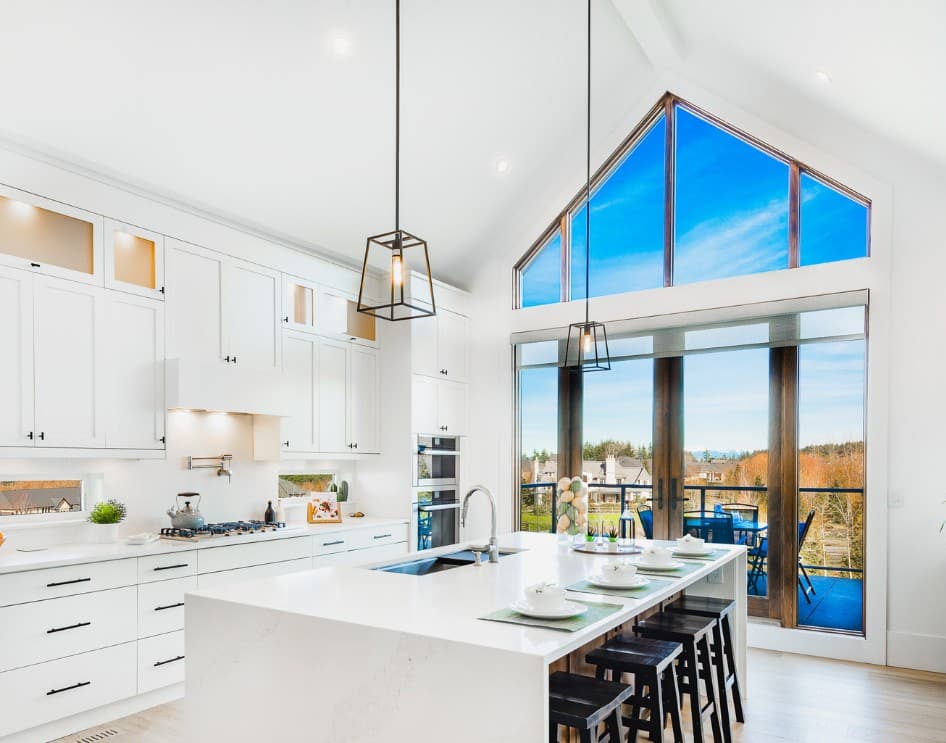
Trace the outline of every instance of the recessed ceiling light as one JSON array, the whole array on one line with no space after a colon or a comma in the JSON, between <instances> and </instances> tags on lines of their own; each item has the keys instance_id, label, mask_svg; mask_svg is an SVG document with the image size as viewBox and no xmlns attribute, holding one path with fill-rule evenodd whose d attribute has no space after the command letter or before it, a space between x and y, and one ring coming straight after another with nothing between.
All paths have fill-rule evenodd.
<instances>
[{"instance_id":1,"label":"recessed ceiling light","mask_svg":"<svg viewBox=\"0 0 946 743\"><path fill-rule=\"evenodd\" d=\"M338 56L347 56L351 50L351 41L347 37L341 36L336 36L332 42L332 46L334 53Z\"/></svg>"},{"instance_id":2,"label":"recessed ceiling light","mask_svg":"<svg viewBox=\"0 0 946 743\"><path fill-rule=\"evenodd\" d=\"M497 161L495 166L498 173L504 173L508 171L509 167L509 163L506 159L502 159Z\"/></svg>"},{"instance_id":3,"label":"recessed ceiling light","mask_svg":"<svg viewBox=\"0 0 946 743\"><path fill-rule=\"evenodd\" d=\"M824 84L832 84L832 79L828 73L822 70L815 71L815 76L818 81Z\"/></svg>"}]
</instances>

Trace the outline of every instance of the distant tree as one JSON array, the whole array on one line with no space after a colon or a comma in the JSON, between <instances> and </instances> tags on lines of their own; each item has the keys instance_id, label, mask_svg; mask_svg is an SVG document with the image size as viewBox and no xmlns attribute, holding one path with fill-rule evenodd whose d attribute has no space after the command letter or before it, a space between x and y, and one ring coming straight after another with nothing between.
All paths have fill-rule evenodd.
<instances>
[{"instance_id":1,"label":"distant tree","mask_svg":"<svg viewBox=\"0 0 946 743\"><path fill-rule=\"evenodd\" d=\"M703 454L702 461L707 463L712 461L711 460L711 456L710 452L707 448Z\"/></svg>"}]
</instances>

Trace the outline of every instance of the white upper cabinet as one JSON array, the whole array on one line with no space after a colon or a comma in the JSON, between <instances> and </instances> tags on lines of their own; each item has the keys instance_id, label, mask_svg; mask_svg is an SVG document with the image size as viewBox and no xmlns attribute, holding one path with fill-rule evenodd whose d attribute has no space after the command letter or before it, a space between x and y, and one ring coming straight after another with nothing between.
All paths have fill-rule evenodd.
<instances>
[{"instance_id":1,"label":"white upper cabinet","mask_svg":"<svg viewBox=\"0 0 946 743\"><path fill-rule=\"evenodd\" d=\"M3 413L0 417L0 446L32 446L33 412L33 277L29 272L0 267L0 346L4 353L0 357L0 409Z\"/></svg>"},{"instance_id":2,"label":"white upper cabinet","mask_svg":"<svg viewBox=\"0 0 946 743\"><path fill-rule=\"evenodd\" d=\"M104 318L105 372L107 380L105 392L107 426L105 444L107 448L164 450L165 424L164 326L164 303L117 292L106 292Z\"/></svg>"},{"instance_id":3,"label":"white upper cabinet","mask_svg":"<svg viewBox=\"0 0 946 743\"><path fill-rule=\"evenodd\" d=\"M103 413L104 371L102 344L103 333L102 310L104 290L75 282L37 276L34 285L34 418L36 446L100 448L105 444Z\"/></svg>"},{"instance_id":4,"label":"white upper cabinet","mask_svg":"<svg viewBox=\"0 0 946 743\"><path fill-rule=\"evenodd\" d=\"M322 288L318 293L318 318L315 328L320 332L346 338L350 341L362 345L377 346L376 321L374 316L357 312L357 301L353 296L337 291Z\"/></svg>"},{"instance_id":5,"label":"white upper cabinet","mask_svg":"<svg viewBox=\"0 0 946 743\"><path fill-rule=\"evenodd\" d=\"M380 418L379 414L380 394L379 359L378 352L372 349L352 346L350 352L349 415L350 424L349 442L357 453L378 453L380 449Z\"/></svg>"},{"instance_id":6,"label":"white upper cabinet","mask_svg":"<svg viewBox=\"0 0 946 743\"><path fill-rule=\"evenodd\" d=\"M434 317L411 320L411 335L412 369L414 373L460 382L468 380L468 321L466 317L443 309L438 309L438 314Z\"/></svg>"},{"instance_id":7,"label":"white upper cabinet","mask_svg":"<svg viewBox=\"0 0 946 743\"><path fill-rule=\"evenodd\" d=\"M223 275L224 302L223 331L226 352L223 358L230 357L230 362L255 369L275 370L280 368L280 274L255 264L229 259Z\"/></svg>"},{"instance_id":8,"label":"white upper cabinet","mask_svg":"<svg viewBox=\"0 0 946 743\"><path fill-rule=\"evenodd\" d=\"M164 300L164 237L156 233L110 219L105 219L104 245L105 257L105 287L160 300Z\"/></svg>"},{"instance_id":9,"label":"white upper cabinet","mask_svg":"<svg viewBox=\"0 0 946 743\"><path fill-rule=\"evenodd\" d=\"M441 381L424 375L417 374L412 376L412 432L420 434L432 434L439 433L438 412L438 386Z\"/></svg>"},{"instance_id":10,"label":"white upper cabinet","mask_svg":"<svg viewBox=\"0 0 946 743\"><path fill-rule=\"evenodd\" d=\"M41 274L65 278L85 283L102 285L103 220L101 216L25 192L0 186L0 262L12 267L27 269Z\"/></svg>"},{"instance_id":11,"label":"white upper cabinet","mask_svg":"<svg viewBox=\"0 0 946 743\"><path fill-rule=\"evenodd\" d=\"M285 332L283 336L283 368L284 382L289 388L293 403L292 416L281 419L281 448L286 451L319 452L317 399L318 369L318 338L294 332Z\"/></svg>"},{"instance_id":12,"label":"white upper cabinet","mask_svg":"<svg viewBox=\"0 0 946 743\"><path fill-rule=\"evenodd\" d=\"M324 339L319 342L318 369L319 450L326 453L351 451L353 447L348 446L350 442L348 438L348 387L350 348L349 343Z\"/></svg>"},{"instance_id":13,"label":"white upper cabinet","mask_svg":"<svg viewBox=\"0 0 946 743\"><path fill-rule=\"evenodd\" d=\"M225 357L222 329L224 255L168 238L167 243L167 288L168 358L182 358L201 361L220 361Z\"/></svg>"},{"instance_id":14,"label":"white upper cabinet","mask_svg":"<svg viewBox=\"0 0 946 743\"><path fill-rule=\"evenodd\" d=\"M438 384L438 431L446 435L458 436L467 434L469 413L468 385L444 380Z\"/></svg>"},{"instance_id":15,"label":"white upper cabinet","mask_svg":"<svg viewBox=\"0 0 946 743\"><path fill-rule=\"evenodd\" d=\"M301 332L315 332L319 315L317 311L318 287L313 283L291 276L283 276L283 302L282 323L284 328Z\"/></svg>"}]
</instances>

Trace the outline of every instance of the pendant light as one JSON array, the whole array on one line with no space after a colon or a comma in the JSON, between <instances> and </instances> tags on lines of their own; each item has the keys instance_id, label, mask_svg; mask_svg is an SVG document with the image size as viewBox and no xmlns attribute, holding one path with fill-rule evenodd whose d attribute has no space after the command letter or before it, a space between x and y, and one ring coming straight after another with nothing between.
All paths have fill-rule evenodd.
<instances>
[{"instance_id":1,"label":"pendant light","mask_svg":"<svg viewBox=\"0 0 946 743\"><path fill-rule=\"evenodd\" d=\"M396 64L395 113L395 211L394 230L367 238L357 307L357 311L390 321L408 320L436 315L436 308L427 245L426 241L400 228L400 161L400 0L395 0L396 10L395 35ZM366 291L366 283L369 278L369 264L378 266L387 278L386 297L379 303L375 303L365 295L370 295L370 288ZM412 282L410 272L414 267L424 274L423 281ZM413 292L415 288L420 295Z\"/></svg>"},{"instance_id":2,"label":"pendant light","mask_svg":"<svg viewBox=\"0 0 946 743\"><path fill-rule=\"evenodd\" d=\"M569 324L566 350L566 366L584 372L610 370L611 366L605 324L590 320L590 254L591 232L591 0L587 1L587 97L586 120L586 192L585 207L586 211L585 248L585 321Z\"/></svg>"}]
</instances>

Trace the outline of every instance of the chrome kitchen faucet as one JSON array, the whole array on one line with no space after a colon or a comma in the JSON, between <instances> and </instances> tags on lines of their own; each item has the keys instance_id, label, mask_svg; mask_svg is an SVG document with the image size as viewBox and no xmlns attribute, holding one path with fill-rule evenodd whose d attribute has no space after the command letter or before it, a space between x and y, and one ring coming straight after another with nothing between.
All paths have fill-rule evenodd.
<instances>
[{"instance_id":1,"label":"chrome kitchen faucet","mask_svg":"<svg viewBox=\"0 0 946 743\"><path fill-rule=\"evenodd\" d=\"M468 509L469 498L478 491L484 493L489 499L491 510L491 533L488 547L470 545L470 549L475 552L488 551L490 563L499 563L499 553L497 543L497 513L495 499L489 490L485 487L480 485L476 485L467 492L463 501L460 522L461 520L461 526L465 526Z\"/></svg>"}]
</instances>

